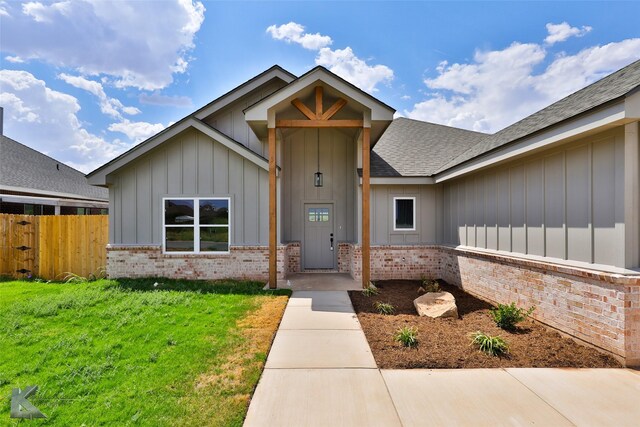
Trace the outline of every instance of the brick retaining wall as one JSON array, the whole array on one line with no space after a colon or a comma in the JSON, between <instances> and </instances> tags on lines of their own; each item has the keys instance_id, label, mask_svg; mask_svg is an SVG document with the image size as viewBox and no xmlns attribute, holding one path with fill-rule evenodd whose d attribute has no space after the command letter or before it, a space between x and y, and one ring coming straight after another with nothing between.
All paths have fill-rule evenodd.
<instances>
[{"instance_id":1,"label":"brick retaining wall","mask_svg":"<svg viewBox=\"0 0 640 427\"><path fill-rule=\"evenodd\" d=\"M536 306L533 318L590 344L610 352L630 366L640 366L640 277L606 273L542 262L452 248L440 248L442 259L440 277L447 282L461 287L466 291L492 303L506 303L513 302L522 307Z\"/></svg>"}]
</instances>

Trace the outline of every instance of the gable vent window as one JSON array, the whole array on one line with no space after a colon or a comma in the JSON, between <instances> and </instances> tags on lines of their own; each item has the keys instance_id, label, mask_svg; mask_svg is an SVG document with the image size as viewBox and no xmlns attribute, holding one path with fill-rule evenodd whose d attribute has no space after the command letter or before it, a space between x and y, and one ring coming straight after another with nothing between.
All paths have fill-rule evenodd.
<instances>
[{"instance_id":1,"label":"gable vent window","mask_svg":"<svg viewBox=\"0 0 640 427\"><path fill-rule=\"evenodd\" d=\"M416 230L415 221L415 197L394 197L394 213L393 217L394 225L394 231L412 231Z\"/></svg>"},{"instance_id":2,"label":"gable vent window","mask_svg":"<svg viewBox=\"0 0 640 427\"><path fill-rule=\"evenodd\" d=\"M164 205L163 230L163 249L165 253L228 253L230 242L230 198L166 198L162 200Z\"/></svg>"}]
</instances>

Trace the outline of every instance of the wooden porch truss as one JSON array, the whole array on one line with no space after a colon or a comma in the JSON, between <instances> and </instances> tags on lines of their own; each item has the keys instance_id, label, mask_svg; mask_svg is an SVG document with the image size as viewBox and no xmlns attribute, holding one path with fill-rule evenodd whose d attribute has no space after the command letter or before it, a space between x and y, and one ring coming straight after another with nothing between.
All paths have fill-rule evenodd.
<instances>
[{"instance_id":1,"label":"wooden porch truss","mask_svg":"<svg viewBox=\"0 0 640 427\"><path fill-rule=\"evenodd\" d=\"M269 168L269 287L274 290L277 286L277 204L276 155L276 128L362 128L362 231L361 242L362 264L362 284L363 288L367 287L370 281L370 129L370 123L360 120L332 120L330 119L347 104L346 100L341 98L325 111L323 111L323 86L315 86L315 112L313 111L297 98L291 102L307 119L291 119L275 120L275 127L269 123L268 136Z\"/></svg>"}]
</instances>

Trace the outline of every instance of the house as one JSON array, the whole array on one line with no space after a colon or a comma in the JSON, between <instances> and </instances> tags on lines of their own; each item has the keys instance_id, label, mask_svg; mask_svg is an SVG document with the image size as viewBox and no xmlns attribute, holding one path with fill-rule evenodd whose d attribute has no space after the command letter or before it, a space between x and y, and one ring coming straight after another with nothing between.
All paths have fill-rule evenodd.
<instances>
[{"instance_id":1,"label":"house","mask_svg":"<svg viewBox=\"0 0 640 427\"><path fill-rule=\"evenodd\" d=\"M346 272L366 285L370 279L439 277L489 301L537 306L536 319L615 355L629 364L640 364L640 89L640 60L494 134L488 135L394 116L394 109L319 66L298 78L275 65L88 175L89 183L110 188L109 276L160 276L207 279L232 277L268 280L272 288L289 273L314 270Z\"/></svg>"},{"instance_id":2,"label":"house","mask_svg":"<svg viewBox=\"0 0 640 427\"><path fill-rule=\"evenodd\" d=\"M36 215L65 215L108 214L108 190L90 185L83 173L24 145L12 139L2 135L0 139L0 213Z\"/></svg>"}]
</instances>

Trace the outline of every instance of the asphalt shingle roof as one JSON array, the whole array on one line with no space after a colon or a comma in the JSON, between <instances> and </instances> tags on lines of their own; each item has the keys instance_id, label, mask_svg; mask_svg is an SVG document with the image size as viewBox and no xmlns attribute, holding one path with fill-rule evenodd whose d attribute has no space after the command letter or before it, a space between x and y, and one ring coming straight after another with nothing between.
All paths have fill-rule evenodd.
<instances>
[{"instance_id":1,"label":"asphalt shingle roof","mask_svg":"<svg viewBox=\"0 0 640 427\"><path fill-rule=\"evenodd\" d=\"M437 172L441 172L494 149L532 134L588 111L606 103L617 99L627 94L640 86L640 59L627 66L527 117L486 138L443 165Z\"/></svg>"},{"instance_id":2,"label":"asphalt shingle roof","mask_svg":"<svg viewBox=\"0 0 640 427\"><path fill-rule=\"evenodd\" d=\"M33 189L35 194L40 190L75 195L79 197L100 200L108 200L108 189L89 185L85 174L3 135L0 140L0 185Z\"/></svg>"},{"instance_id":3,"label":"asphalt shingle roof","mask_svg":"<svg viewBox=\"0 0 640 427\"><path fill-rule=\"evenodd\" d=\"M371 156L371 176L383 177L396 176L428 176L432 175L453 158L475 146L488 135L481 133L425 122L404 118L396 118L389 126L373 148Z\"/></svg>"}]
</instances>

